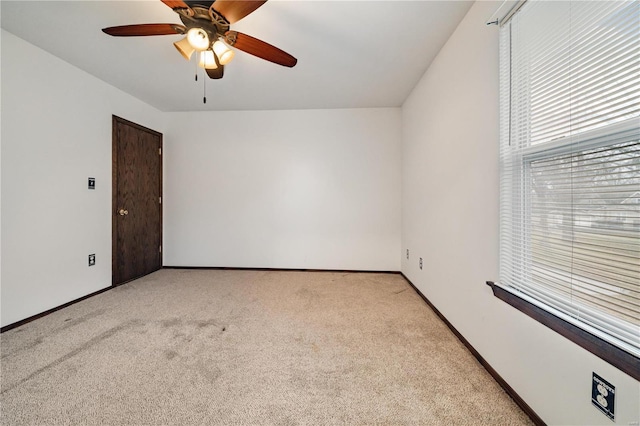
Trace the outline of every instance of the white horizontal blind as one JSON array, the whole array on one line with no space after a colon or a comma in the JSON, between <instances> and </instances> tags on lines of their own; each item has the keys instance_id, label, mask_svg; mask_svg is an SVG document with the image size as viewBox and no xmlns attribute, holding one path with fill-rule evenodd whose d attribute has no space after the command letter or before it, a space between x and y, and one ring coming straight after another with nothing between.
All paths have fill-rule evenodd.
<instances>
[{"instance_id":1,"label":"white horizontal blind","mask_svg":"<svg viewBox=\"0 0 640 426\"><path fill-rule=\"evenodd\" d=\"M500 285L525 293L543 308L560 313L571 321L635 355L640 356L640 2L605 1L591 2L560 2L528 1L501 30L501 248Z\"/></svg>"}]
</instances>

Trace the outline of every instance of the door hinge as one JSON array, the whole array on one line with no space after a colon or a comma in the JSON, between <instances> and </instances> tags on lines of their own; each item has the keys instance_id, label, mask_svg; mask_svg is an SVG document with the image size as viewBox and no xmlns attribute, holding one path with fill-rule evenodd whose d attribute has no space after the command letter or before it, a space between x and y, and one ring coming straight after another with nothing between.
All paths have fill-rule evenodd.
<instances>
[{"instance_id":1,"label":"door hinge","mask_svg":"<svg viewBox=\"0 0 640 426\"><path fill-rule=\"evenodd\" d=\"M159 155L162 155L162 148L159 148Z\"/></svg>"},{"instance_id":2,"label":"door hinge","mask_svg":"<svg viewBox=\"0 0 640 426\"><path fill-rule=\"evenodd\" d=\"M160 244L159 249L159 253L162 253L162 247Z\"/></svg>"},{"instance_id":3,"label":"door hinge","mask_svg":"<svg viewBox=\"0 0 640 426\"><path fill-rule=\"evenodd\" d=\"M159 197L159 204L162 204L162 197Z\"/></svg>"}]
</instances>

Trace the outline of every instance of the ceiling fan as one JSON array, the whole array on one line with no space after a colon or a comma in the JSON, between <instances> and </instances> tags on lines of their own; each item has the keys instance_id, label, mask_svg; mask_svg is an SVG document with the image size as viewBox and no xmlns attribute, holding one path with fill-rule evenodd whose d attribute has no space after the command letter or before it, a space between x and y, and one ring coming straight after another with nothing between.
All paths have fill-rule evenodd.
<instances>
[{"instance_id":1,"label":"ceiling fan","mask_svg":"<svg viewBox=\"0 0 640 426\"><path fill-rule=\"evenodd\" d=\"M140 24L109 27L101 30L105 33L112 36L126 37L130 36L185 35L183 39L173 44L186 60L190 60L194 52L199 52L199 66L205 69L208 76L213 79L221 79L224 74L224 66L230 62L235 53L228 46L234 47L245 52L274 63L291 68L296 65L297 59L278 48L258 39L239 32L230 30L230 24L237 22L264 4L268 0L217 0L213 1L199 0L192 1L172 0L160 0L178 14L183 24Z\"/></svg>"}]
</instances>

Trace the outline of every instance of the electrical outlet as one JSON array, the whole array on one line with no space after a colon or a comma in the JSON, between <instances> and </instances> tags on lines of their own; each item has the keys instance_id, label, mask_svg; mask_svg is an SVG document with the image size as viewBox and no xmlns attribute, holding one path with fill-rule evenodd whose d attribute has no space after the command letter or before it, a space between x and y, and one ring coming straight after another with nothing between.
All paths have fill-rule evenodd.
<instances>
[{"instance_id":1,"label":"electrical outlet","mask_svg":"<svg viewBox=\"0 0 640 426\"><path fill-rule=\"evenodd\" d=\"M421 258L419 258L419 267L421 271L423 268L423 259Z\"/></svg>"},{"instance_id":2,"label":"electrical outlet","mask_svg":"<svg viewBox=\"0 0 640 426\"><path fill-rule=\"evenodd\" d=\"M89 254L88 257L88 266L94 266L96 261L95 256L97 255L93 254Z\"/></svg>"},{"instance_id":3,"label":"electrical outlet","mask_svg":"<svg viewBox=\"0 0 640 426\"><path fill-rule=\"evenodd\" d=\"M615 386L605 380L594 372L592 374L592 404L597 408L611 420L615 422Z\"/></svg>"},{"instance_id":4,"label":"electrical outlet","mask_svg":"<svg viewBox=\"0 0 640 426\"><path fill-rule=\"evenodd\" d=\"M409 249L406 249L406 257L408 261L409 258Z\"/></svg>"},{"instance_id":5,"label":"electrical outlet","mask_svg":"<svg viewBox=\"0 0 640 426\"><path fill-rule=\"evenodd\" d=\"M93 190L95 189L95 178L91 177L89 177L88 180L88 189Z\"/></svg>"}]
</instances>

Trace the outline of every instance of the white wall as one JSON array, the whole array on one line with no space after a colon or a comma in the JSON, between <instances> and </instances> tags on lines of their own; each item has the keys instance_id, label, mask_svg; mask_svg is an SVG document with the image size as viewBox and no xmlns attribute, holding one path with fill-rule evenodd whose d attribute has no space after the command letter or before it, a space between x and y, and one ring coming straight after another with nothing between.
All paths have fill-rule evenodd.
<instances>
[{"instance_id":1,"label":"white wall","mask_svg":"<svg viewBox=\"0 0 640 426\"><path fill-rule=\"evenodd\" d=\"M496 27L485 27L485 22L499 4L490 2L476 2L402 107L402 249L410 249L411 258L402 257L402 271L537 413L549 424L585 425L612 424L590 402L591 376L594 371L616 386L616 423L625 425L640 419L640 383L494 297L485 281L498 279L499 222L498 110L498 35ZM424 257L424 270L418 268L418 257Z\"/></svg>"},{"instance_id":2,"label":"white wall","mask_svg":"<svg viewBox=\"0 0 640 426\"><path fill-rule=\"evenodd\" d=\"M165 150L165 265L375 270L399 270L400 230L400 108L383 109L180 113L168 114Z\"/></svg>"},{"instance_id":3,"label":"white wall","mask_svg":"<svg viewBox=\"0 0 640 426\"><path fill-rule=\"evenodd\" d=\"M111 285L111 121L114 114L162 132L163 124L160 112L38 48L2 30L1 37L2 68L1 133L2 255L1 320L2 326L15 322ZM87 189L87 177L96 177L96 188L93 192ZM89 253L96 253L97 266L88 267Z\"/></svg>"},{"instance_id":4,"label":"white wall","mask_svg":"<svg viewBox=\"0 0 640 426\"><path fill-rule=\"evenodd\" d=\"M400 109L191 113L162 113L3 30L2 35L2 98L1 161L2 217L1 324L7 325L111 285L111 119L112 113L164 133L165 149L165 234L164 247L165 265L399 270L400 228ZM87 254L96 252L97 266L87 267ZM96 177L96 191L87 190L87 177Z\"/></svg>"}]
</instances>

